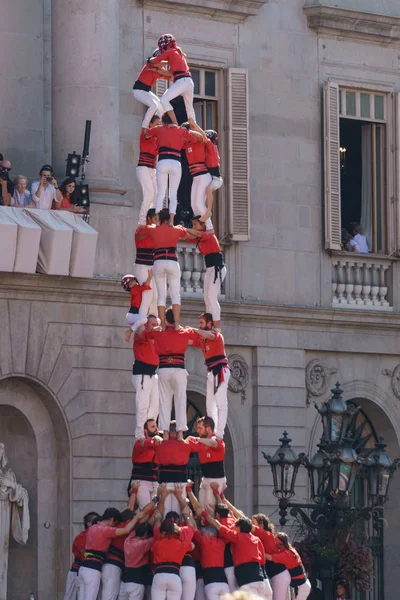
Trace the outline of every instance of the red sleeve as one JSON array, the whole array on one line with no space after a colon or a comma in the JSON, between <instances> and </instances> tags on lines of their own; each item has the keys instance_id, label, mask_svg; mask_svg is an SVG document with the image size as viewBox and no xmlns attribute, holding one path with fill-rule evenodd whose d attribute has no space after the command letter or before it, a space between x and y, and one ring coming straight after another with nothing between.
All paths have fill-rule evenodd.
<instances>
[{"instance_id":1,"label":"red sleeve","mask_svg":"<svg viewBox=\"0 0 400 600\"><path fill-rule=\"evenodd\" d=\"M147 129L145 135L145 139L148 139L152 137L158 137L158 133L157 131L158 127L154 127L150 129Z\"/></svg>"},{"instance_id":2,"label":"red sleeve","mask_svg":"<svg viewBox=\"0 0 400 600\"><path fill-rule=\"evenodd\" d=\"M261 564L265 565L266 560L265 556L265 552L264 547L261 540L259 538L258 540L258 549L260 554L261 560Z\"/></svg>"},{"instance_id":3,"label":"red sleeve","mask_svg":"<svg viewBox=\"0 0 400 600\"><path fill-rule=\"evenodd\" d=\"M188 445L193 452L198 452L198 450L201 444L199 441L195 440L185 440Z\"/></svg>"},{"instance_id":4,"label":"red sleeve","mask_svg":"<svg viewBox=\"0 0 400 600\"><path fill-rule=\"evenodd\" d=\"M111 539L117 538L116 537L117 527L107 527L106 536L107 537Z\"/></svg>"},{"instance_id":5,"label":"red sleeve","mask_svg":"<svg viewBox=\"0 0 400 600\"><path fill-rule=\"evenodd\" d=\"M175 226L175 228L177 232L178 238L176 239L186 239L187 235L187 231L183 226L179 225Z\"/></svg>"},{"instance_id":6,"label":"red sleeve","mask_svg":"<svg viewBox=\"0 0 400 600\"><path fill-rule=\"evenodd\" d=\"M192 346L196 347L201 348L202 339L198 333L194 331L192 331L193 335L189 338L192 342Z\"/></svg>"},{"instance_id":7,"label":"red sleeve","mask_svg":"<svg viewBox=\"0 0 400 600\"><path fill-rule=\"evenodd\" d=\"M83 547L85 546L85 540L86 534L85 536L86 531L83 531L76 536L73 541L72 548L72 553L74 556L79 558Z\"/></svg>"},{"instance_id":8,"label":"red sleeve","mask_svg":"<svg viewBox=\"0 0 400 600\"><path fill-rule=\"evenodd\" d=\"M137 289L143 292L144 291L153 289L148 285L144 283L145 284L142 284L138 286L137 285Z\"/></svg>"},{"instance_id":9,"label":"red sleeve","mask_svg":"<svg viewBox=\"0 0 400 600\"><path fill-rule=\"evenodd\" d=\"M200 340L202 340L201 339L198 333L192 329L193 328L188 327L185 332L186 337L194 343L195 346L196 344L196 342Z\"/></svg>"},{"instance_id":10,"label":"red sleeve","mask_svg":"<svg viewBox=\"0 0 400 600\"><path fill-rule=\"evenodd\" d=\"M182 526L180 529L180 539L185 542L191 542L195 533L194 527L190 526Z\"/></svg>"},{"instance_id":11,"label":"red sleeve","mask_svg":"<svg viewBox=\"0 0 400 600\"><path fill-rule=\"evenodd\" d=\"M163 538L162 537L160 533L160 526L154 526L153 529L153 535L155 540L159 540Z\"/></svg>"},{"instance_id":12,"label":"red sleeve","mask_svg":"<svg viewBox=\"0 0 400 600\"><path fill-rule=\"evenodd\" d=\"M275 553L271 555L271 559L273 562L282 564L286 566L288 564L289 560L287 559L291 558L287 556L287 549L286 551Z\"/></svg>"},{"instance_id":13,"label":"red sleeve","mask_svg":"<svg viewBox=\"0 0 400 600\"><path fill-rule=\"evenodd\" d=\"M197 135L193 133L193 132L189 130L188 132L187 130L188 138L187 138L190 142L194 143L198 142L202 142L203 141L201 138L197 137Z\"/></svg>"},{"instance_id":14,"label":"red sleeve","mask_svg":"<svg viewBox=\"0 0 400 600\"><path fill-rule=\"evenodd\" d=\"M238 537L238 533L236 531L232 530L227 527L223 525L222 524L219 530L219 536L229 542L236 542Z\"/></svg>"},{"instance_id":15,"label":"red sleeve","mask_svg":"<svg viewBox=\"0 0 400 600\"><path fill-rule=\"evenodd\" d=\"M201 546L203 540L203 536L200 531L196 530L194 533L194 538L193 538L196 545Z\"/></svg>"},{"instance_id":16,"label":"red sleeve","mask_svg":"<svg viewBox=\"0 0 400 600\"><path fill-rule=\"evenodd\" d=\"M150 64L157 64L163 61L169 60L168 59L170 50L167 50L162 52L157 56L152 58L152 60Z\"/></svg>"}]
</instances>

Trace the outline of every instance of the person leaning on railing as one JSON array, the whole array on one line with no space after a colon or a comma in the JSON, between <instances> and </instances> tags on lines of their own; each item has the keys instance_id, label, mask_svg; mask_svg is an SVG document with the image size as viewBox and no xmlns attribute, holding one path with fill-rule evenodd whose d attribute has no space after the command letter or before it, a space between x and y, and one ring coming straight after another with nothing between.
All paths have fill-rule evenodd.
<instances>
[{"instance_id":1,"label":"person leaning on railing","mask_svg":"<svg viewBox=\"0 0 400 600\"><path fill-rule=\"evenodd\" d=\"M31 207L35 207L35 204L32 199L31 194L29 190L27 190L28 179L23 175L17 175L14 180L14 192L11 197L10 206L15 207L22 208Z\"/></svg>"},{"instance_id":2,"label":"person leaning on railing","mask_svg":"<svg viewBox=\"0 0 400 600\"><path fill-rule=\"evenodd\" d=\"M60 186L60 191L62 195L62 199L61 204L54 207L61 210L66 210L71 212L80 213L85 213L85 208L77 205L78 199L78 192L76 184L76 181L74 177L67 177Z\"/></svg>"}]
</instances>

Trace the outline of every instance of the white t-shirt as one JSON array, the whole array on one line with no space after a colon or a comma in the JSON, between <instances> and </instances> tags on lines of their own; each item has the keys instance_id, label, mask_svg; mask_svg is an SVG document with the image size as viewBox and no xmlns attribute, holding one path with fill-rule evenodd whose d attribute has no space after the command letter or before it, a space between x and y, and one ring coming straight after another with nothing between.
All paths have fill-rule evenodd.
<instances>
[{"instance_id":1,"label":"white t-shirt","mask_svg":"<svg viewBox=\"0 0 400 600\"><path fill-rule=\"evenodd\" d=\"M41 190L41 194L39 198L36 196L36 192L38 189L40 181L36 181L32 183L31 189L31 193L32 199L36 204L36 208L40 209L44 209L51 210L53 200L57 201L56 190L52 184L48 184L46 188Z\"/></svg>"},{"instance_id":2,"label":"white t-shirt","mask_svg":"<svg viewBox=\"0 0 400 600\"><path fill-rule=\"evenodd\" d=\"M358 252L363 253L368 253L369 251L367 241L365 236L361 234L357 234L356 236L355 234L353 241L355 242Z\"/></svg>"}]
</instances>

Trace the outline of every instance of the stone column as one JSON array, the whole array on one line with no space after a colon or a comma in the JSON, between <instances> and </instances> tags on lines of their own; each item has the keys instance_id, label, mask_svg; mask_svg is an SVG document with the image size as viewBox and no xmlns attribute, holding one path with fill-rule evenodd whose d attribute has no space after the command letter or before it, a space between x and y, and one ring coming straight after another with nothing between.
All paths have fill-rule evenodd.
<instances>
[{"instance_id":1,"label":"stone column","mask_svg":"<svg viewBox=\"0 0 400 600\"><path fill-rule=\"evenodd\" d=\"M122 196L125 192L121 186L119 178L119 0L52 0L52 144L53 161L59 181L63 179L67 154L75 150L78 154L82 152L86 119L92 120L92 129L89 158L90 162L87 166L87 180L90 185L91 201L103 204L126 204Z\"/></svg>"}]
</instances>

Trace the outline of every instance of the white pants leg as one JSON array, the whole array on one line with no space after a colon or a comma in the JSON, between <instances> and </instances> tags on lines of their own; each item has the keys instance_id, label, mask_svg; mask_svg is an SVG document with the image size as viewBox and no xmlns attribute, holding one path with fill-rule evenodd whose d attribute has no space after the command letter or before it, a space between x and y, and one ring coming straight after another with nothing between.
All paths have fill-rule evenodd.
<instances>
[{"instance_id":1,"label":"white pants leg","mask_svg":"<svg viewBox=\"0 0 400 600\"><path fill-rule=\"evenodd\" d=\"M195 600L206 600L204 589L204 580L201 578L197 580L196 585L196 591Z\"/></svg>"},{"instance_id":2,"label":"white pants leg","mask_svg":"<svg viewBox=\"0 0 400 600\"><path fill-rule=\"evenodd\" d=\"M130 582L127 583L125 583L125 587L127 594L127 599L130 600L142 600L144 599L145 589L145 585L136 583Z\"/></svg>"},{"instance_id":3,"label":"white pants leg","mask_svg":"<svg viewBox=\"0 0 400 600\"><path fill-rule=\"evenodd\" d=\"M153 579L151 594L151 600L180 600L182 591L182 585L180 577L177 575L169 573L157 573Z\"/></svg>"},{"instance_id":4,"label":"white pants leg","mask_svg":"<svg viewBox=\"0 0 400 600\"><path fill-rule=\"evenodd\" d=\"M152 501L151 500L156 494L158 486L157 482L154 482L141 480L137 496L137 500L140 511L145 506Z\"/></svg>"},{"instance_id":5,"label":"white pants leg","mask_svg":"<svg viewBox=\"0 0 400 600\"><path fill-rule=\"evenodd\" d=\"M154 206L157 191L156 174L156 169L145 166L136 166L136 173L137 177L142 189L142 201L139 216L139 225L145 225L148 210Z\"/></svg>"},{"instance_id":6,"label":"white pants leg","mask_svg":"<svg viewBox=\"0 0 400 600\"><path fill-rule=\"evenodd\" d=\"M212 180L209 185L209 191L213 192L217 190L223 185L223 181L222 177L212 176Z\"/></svg>"},{"instance_id":7,"label":"white pants leg","mask_svg":"<svg viewBox=\"0 0 400 600\"><path fill-rule=\"evenodd\" d=\"M196 571L194 567L190 566L180 566L180 576L182 584L182 591L181 600L194 600L196 592Z\"/></svg>"},{"instance_id":8,"label":"white pants leg","mask_svg":"<svg viewBox=\"0 0 400 600\"><path fill-rule=\"evenodd\" d=\"M270 579L270 582L273 594L273 600L290 600L290 584L291 578L288 570L284 570L284 571L276 575Z\"/></svg>"},{"instance_id":9,"label":"white pants leg","mask_svg":"<svg viewBox=\"0 0 400 600\"><path fill-rule=\"evenodd\" d=\"M167 513L173 511L181 515L181 511L179 503L177 499L173 493L167 496L164 505L163 517L164 519ZM175 489L175 484L172 482L166 484L167 490L171 490L173 492ZM187 496L185 489L184 488L182 492L182 496L185 500Z\"/></svg>"},{"instance_id":10,"label":"white pants leg","mask_svg":"<svg viewBox=\"0 0 400 600\"><path fill-rule=\"evenodd\" d=\"M298 587L298 594L296 598L296 600L306 600L310 594L311 592L311 584L309 580L307 578L306 582Z\"/></svg>"},{"instance_id":11,"label":"white pants leg","mask_svg":"<svg viewBox=\"0 0 400 600\"><path fill-rule=\"evenodd\" d=\"M97 596L100 588L101 580L101 572L94 569L89 568L85 567L80 567L79 573L83 586L83 600L97 600Z\"/></svg>"},{"instance_id":12,"label":"white pants leg","mask_svg":"<svg viewBox=\"0 0 400 600\"><path fill-rule=\"evenodd\" d=\"M177 431L187 431L186 394L188 372L184 369L174 368L160 368L158 372L159 382L160 404L160 429L169 431L169 424L171 419L172 405L172 399L174 396L176 423Z\"/></svg>"},{"instance_id":13,"label":"white pants leg","mask_svg":"<svg viewBox=\"0 0 400 600\"><path fill-rule=\"evenodd\" d=\"M221 285L225 278L227 272L226 267L223 267L215 280L215 267L207 267L204 280L204 299L206 307L206 312L210 312L213 316L213 320L220 321L221 319L221 310L218 298L221 292Z\"/></svg>"},{"instance_id":14,"label":"white pants leg","mask_svg":"<svg viewBox=\"0 0 400 600\"><path fill-rule=\"evenodd\" d=\"M222 478L216 478L214 479L202 477L201 483L199 491L199 501L200 505L204 507L208 505L214 506L216 503L215 496L212 489L210 485L212 483L217 483L219 491L222 492L223 488L226 483L226 477Z\"/></svg>"},{"instance_id":15,"label":"white pants leg","mask_svg":"<svg viewBox=\"0 0 400 600\"><path fill-rule=\"evenodd\" d=\"M126 587L127 584L126 583L121 581L119 594L118 599L119 600L129 600L128 597L128 593Z\"/></svg>"},{"instance_id":16,"label":"white pants leg","mask_svg":"<svg viewBox=\"0 0 400 600\"><path fill-rule=\"evenodd\" d=\"M142 128L148 128L152 117L157 112L161 118L164 111L160 101L158 97L150 91L135 89L133 91L133 97L138 101L144 104L149 107L146 113L142 123Z\"/></svg>"},{"instance_id":17,"label":"white pants leg","mask_svg":"<svg viewBox=\"0 0 400 600\"><path fill-rule=\"evenodd\" d=\"M206 206L206 191L207 187L211 184L212 180L210 173L205 174L196 176L193 179L191 191L191 205L194 215L204 215L207 209ZM206 220L206 229L213 229L213 225L211 219Z\"/></svg>"},{"instance_id":18,"label":"white pants leg","mask_svg":"<svg viewBox=\"0 0 400 600\"><path fill-rule=\"evenodd\" d=\"M155 278L153 277L150 282L151 290L145 290L142 294L142 298L140 308L139 313L147 316L150 313L157 315L157 291L156 287ZM140 285L146 282L148 275L148 271L152 268L144 265L139 265L135 264L134 273Z\"/></svg>"},{"instance_id":19,"label":"white pants leg","mask_svg":"<svg viewBox=\"0 0 400 600\"><path fill-rule=\"evenodd\" d=\"M77 580L78 576L77 572L73 571L69 571L66 578L66 585L64 597L64 600L76 600L77 596Z\"/></svg>"},{"instance_id":20,"label":"white pants leg","mask_svg":"<svg viewBox=\"0 0 400 600\"><path fill-rule=\"evenodd\" d=\"M259 581L247 584L244 586L242 586L239 588L260 596L262 599L272 600L272 591L269 584L268 579L263 581ZM265 584L267 580L268 585Z\"/></svg>"},{"instance_id":21,"label":"white pants leg","mask_svg":"<svg viewBox=\"0 0 400 600\"><path fill-rule=\"evenodd\" d=\"M233 566L229 567L224 568L225 575L227 579L229 587L231 593L238 589L238 586L235 575L234 568Z\"/></svg>"},{"instance_id":22,"label":"white pants leg","mask_svg":"<svg viewBox=\"0 0 400 600\"><path fill-rule=\"evenodd\" d=\"M221 382L215 394L214 391L214 381L215 379L213 373L208 373L207 376L206 412L215 422L215 432L218 437L223 438L224 431L227 423L228 405L227 395L229 378L230 378L230 371L228 368L224 368L224 381Z\"/></svg>"},{"instance_id":23,"label":"white pants leg","mask_svg":"<svg viewBox=\"0 0 400 600\"><path fill-rule=\"evenodd\" d=\"M180 161L169 159L158 160L156 172L157 190L155 209L156 207L156 213L159 213L163 206L163 202L166 194L168 178L169 178L169 212L175 214L177 206L177 195L179 184L181 179L182 169Z\"/></svg>"},{"instance_id":24,"label":"white pants leg","mask_svg":"<svg viewBox=\"0 0 400 600\"><path fill-rule=\"evenodd\" d=\"M214 582L216 583L211 583L204 586L204 589L206 600L218 600L225 594L229 594L229 586L227 583L219 582Z\"/></svg>"},{"instance_id":25,"label":"white pants leg","mask_svg":"<svg viewBox=\"0 0 400 600\"><path fill-rule=\"evenodd\" d=\"M121 578L121 569L115 565L107 563L103 565L101 575L102 590L101 591L101 600L117 600L120 588Z\"/></svg>"},{"instance_id":26,"label":"white pants leg","mask_svg":"<svg viewBox=\"0 0 400 600\"><path fill-rule=\"evenodd\" d=\"M139 328L143 326L147 321L147 315L143 314L140 313L140 309L139 308L139 313L130 313L128 312L126 316L126 321L130 328L131 328L132 332L134 332Z\"/></svg>"},{"instance_id":27,"label":"white pants leg","mask_svg":"<svg viewBox=\"0 0 400 600\"><path fill-rule=\"evenodd\" d=\"M184 100L187 117L195 120L195 114L193 106L193 99L194 87L193 80L189 77L184 77L173 83L170 86L163 95L161 99L161 103L164 110L166 112L173 110L173 108L170 101L178 96L182 95Z\"/></svg>"},{"instance_id":28,"label":"white pants leg","mask_svg":"<svg viewBox=\"0 0 400 600\"><path fill-rule=\"evenodd\" d=\"M159 405L159 397L158 374L153 375L132 375L132 383L136 393L136 422L135 439L142 439L145 437L143 428L146 420L150 418L156 419L158 415Z\"/></svg>"},{"instance_id":29,"label":"white pants leg","mask_svg":"<svg viewBox=\"0 0 400 600\"><path fill-rule=\"evenodd\" d=\"M178 262L171 260L156 260L154 263L153 270L158 296L157 305L166 307L167 287L168 282L169 292L172 304L181 304L180 287L181 270Z\"/></svg>"},{"instance_id":30,"label":"white pants leg","mask_svg":"<svg viewBox=\"0 0 400 600\"><path fill-rule=\"evenodd\" d=\"M77 596L77 600L84 600L84 585L81 577L79 571L78 574L76 581Z\"/></svg>"}]
</instances>

